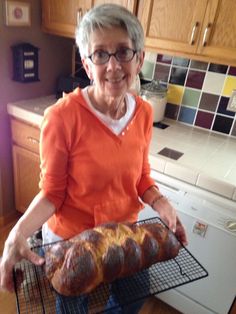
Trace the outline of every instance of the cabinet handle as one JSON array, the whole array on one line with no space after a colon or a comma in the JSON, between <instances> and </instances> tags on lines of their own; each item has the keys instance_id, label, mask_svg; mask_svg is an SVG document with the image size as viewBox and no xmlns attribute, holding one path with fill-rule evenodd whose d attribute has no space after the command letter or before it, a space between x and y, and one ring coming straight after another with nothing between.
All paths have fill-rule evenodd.
<instances>
[{"instance_id":1,"label":"cabinet handle","mask_svg":"<svg viewBox=\"0 0 236 314\"><path fill-rule=\"evenodd\" d=\"M80 8L77 12L77 25L79 25L83 15L82 9Z\"/></svg>"},{"instance_id":2,"label":"cabinet handle","mask_svg":"<svg viewBox=\"0 0 236 314\"><path fill-rule=\"evenodd\" d=\"M39 145L37 144L39 144L39 140L34 138L30 136L28 136L27 139L30 143L35 144Z\"/></svg>"},{"instance_id":3,"label":"cabinet handle","mask_svg":"<svg viewBox=\"0 0 236 314\"><path fill-rule=\"evenodd\" d=\"M208 23L206 28L205 29L203 38L202 45L203 46L205 47L207 44L207 43L209 36L209 30L211 26L211 23Z\"/></svg>"},{"instance_id":4,"label":"cabinet handle","mask_svg":"<svg viewBox=\"0 0 236 314\"><path fill-rule=\"evenodd\" d=\"M199 25L199 22L196 22L192 29L191 37L190 41L190 45L194 45L195 41L195 37L196 31Z\"/></svg>"}]
</instances>

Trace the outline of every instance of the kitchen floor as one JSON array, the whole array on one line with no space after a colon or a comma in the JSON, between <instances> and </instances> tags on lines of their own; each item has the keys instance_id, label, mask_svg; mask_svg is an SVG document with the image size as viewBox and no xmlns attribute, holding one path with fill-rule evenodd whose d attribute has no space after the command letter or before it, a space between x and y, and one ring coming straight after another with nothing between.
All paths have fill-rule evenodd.
<instances>
[{"instance_id":1,"label":"kitchen floor","mask_svg":"<svg viewBox=\"0 0 236 314\"><path fill-rule=\"evenodd\" d=\"M154 297L150 297L146 302L140 312L140 314L179 314L181 313L177 311L171 307L159 300ZM0 292L1 313L8 314L15 314L16 312L16 306L15 295L11 293L4 292ZM1 228L0 226L0 254L1 256L2 252L4 246L4 242L9 232L16 222L17 221L16 219Z\"/></svg>"}]
</instances>

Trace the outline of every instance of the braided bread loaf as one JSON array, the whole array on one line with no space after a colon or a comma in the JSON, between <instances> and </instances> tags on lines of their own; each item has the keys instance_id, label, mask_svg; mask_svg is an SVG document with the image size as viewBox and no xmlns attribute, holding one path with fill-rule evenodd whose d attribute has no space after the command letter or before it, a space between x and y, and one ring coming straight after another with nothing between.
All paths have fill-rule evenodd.
<instances>
[{"instance_id":1,"label":"braided bread loaf","mask_svg":"<svg viewBox=\"0 0 236 314\"><path fill-rule=\"evenodd\" d=\"M46 250L45 259L46 259L45 268L46 274L55 290L61 294L68 296L76 295L89 292L103 282L111 282L118 278L131 275L157 262L167 260L175 257L178 253L180 248L180 244L174 235L169 230L159 223L139 225L115 223L108 223L92 229L87 230L75 237L67 241L59 242L53 245Z\"/></svg>"}]
</instances>

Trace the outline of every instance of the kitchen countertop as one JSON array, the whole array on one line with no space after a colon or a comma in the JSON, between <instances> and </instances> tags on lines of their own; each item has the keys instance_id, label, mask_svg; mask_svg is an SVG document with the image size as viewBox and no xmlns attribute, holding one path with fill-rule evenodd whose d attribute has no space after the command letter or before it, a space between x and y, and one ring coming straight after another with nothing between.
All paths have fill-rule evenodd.
<instances>
[{"instance_id":1,"label":"kitchen countertop","mask_svg":"<svg viewBox=\"0 0 236 314\"><path fill-rule=\"evenodd\" d=\"M236 139L201 129L182 124L173 120L168 119L163 121L168 127L164 129L153 127L153 134L150 149L150 162L152 169L167 175L212 192L232 200L236 201ZM56 102L55 94L49 96L32 99L8 104L7 108L10 115L40 127L43 117L43 113L46 108ZM183 154L177 160L158 154L163 148L169 148Z\"/></svg>"}]
</instances>

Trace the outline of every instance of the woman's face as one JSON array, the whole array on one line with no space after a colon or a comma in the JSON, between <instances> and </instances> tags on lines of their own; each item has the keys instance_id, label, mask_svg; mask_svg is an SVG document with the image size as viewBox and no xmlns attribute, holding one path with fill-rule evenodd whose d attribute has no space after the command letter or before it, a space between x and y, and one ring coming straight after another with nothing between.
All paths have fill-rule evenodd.
<instances>
[{"instance_id":1,"label":"woman's face","mask_svg":"<svg viewBox=\"0 0 236 314\"><path fill-rule=\"evenodd\" d=\"M93 64L89 58L82 59L87 74L91 80L93 80L96 91L97 94L103 97L118 97L124 95L129 90L137 74L139 73L143 63L144 56L144 52L138 52L130 62L120 62L116 60L115 56L111 56L107 63L99 65ZM91 34L90 38L89 55L98 50L106 51L109 53L114 53L121 48L133 48L132 42L125 31L117 27L109 29L97 30Z\"/></svg>"}]
</instances>

